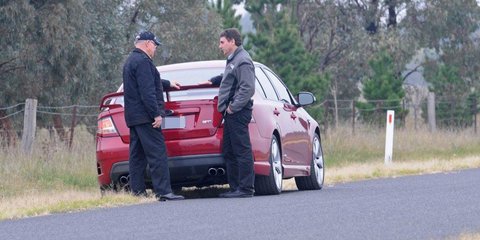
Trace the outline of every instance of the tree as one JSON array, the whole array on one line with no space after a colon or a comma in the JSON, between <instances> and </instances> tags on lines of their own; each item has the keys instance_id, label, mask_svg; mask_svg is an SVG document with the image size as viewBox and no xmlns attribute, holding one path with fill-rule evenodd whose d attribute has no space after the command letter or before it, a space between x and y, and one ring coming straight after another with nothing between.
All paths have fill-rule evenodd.
<instances>
[{"instance_id":1,"label":"tree","mask_svg":"<svg viewBox=\"0 0 480 240\"><path fill-rule=\"evenodd\" d=\"M264 8L259 5L253 4L247 6L253 13L258 22L255 22L256 33L249 36L250 41L247 47L251 52L254 59L263 63L272 68L283 80L288 87L295 93L302 90L309 91L315 94L320 99L325 95L328 79L327 75L322 75L317 72L316 56L307 52L301 38L295 21L291 19L291 14L287 7L281 8L277 11L273 5L281 1L259 1L264 4ZM309 109L310 113L316 117L319 117L319 110ZM266 15L264 19L258 15ZM262 8L267 10L263 13ZM269 29L269 31L264 30Z\"/></svg>"},{"instance_id":2,"label":"tree","mask_svg":"<svg viewBox=\"0 0 480 240\"><path fill-rule=\"evenodd\" d=\"M330 80L329 86L329 91L325 98L329 99L333 99L333 108L328 108L333 114L328 115L334 117L336 126L338 125L339 117L351 118L351 111L339 112L339 104L341 100L358 98L360 92L357 84L366 72L366 64L363 59L368 58L369 51L365 39L368 39L367 33L363 30L363 26L356 16L356 11L348 5L336 3L335 1L322 1L310 2L306 1L297 7L297 18L299 22L300 29L300 33L308 51L314 53L317 57L317 68L320 73L324 75L328 75ZM330 106L331 102L327 102L327 106Z\"/></svg>"},{"instance_id":3,"label":"tree","mask_svg":"<svg viewBox=\"0 0 480 240\"><path fill-rule=\"evenodd\" d=\"M467 83L460 77L459 70L454 66L442 64L438 66L432 81L432 86L430 90L434 92L436 96L436 121L439 127L452 127L450 128L471 126L473 122L471 107L471 99L475 93L472 93Z\"/></svg>"},{"instance_id":4,"label":"tree","mask_svg":"<svg viewBox=\"0 0 480 240\"><path fill-rule=\"evenodd\" d=\"M96 86L90 90L94 91L86 97L85 103L97 103L101 96L108 92L115 91L122 82L122 69L124 58L128 55L132 45L130 39L126 39L128 22L125 13L125 0L113 0L103 1L89 0L84 3L87 11L91 17L92 25L89 27L88 34L98 56L98 59L93 77L94 82L91 83Z\"/></svg>"},{"instance_id":5,"label":"tree","mask_svg":"<svg viewBox=\"0 0 480 240\"><path fill-rule=\"evenodd\" d=\"M24 58L28 56L29 52L22 48L23 44L27 39L25 38L26 32L26 28L33 20L33 7L29 4L27 0L15 1L11 0L0 3L0 41L3 45L0 49L0 108L24 102L26 99L18 99L18 92L25 92L25 83L19 80L25 76L25 71L27 67L23 61ZM16 123L6 116L11 113L4 109L0 109L0 127L2 130L0 134L1 138L5 139L7 144L11 145L15 144L17 137L14 129ZM12 109L16 111L19 109Z\"/></svg>"},{"instance_id":6,"label":"tree","mask_svg":"<svg viewBox=\"0 0 480 240\"><path fill-rule=\"evenodd\" d=\"M152 30L161 38L164 44L155 61L165 63L211 59L221 56L217 46L218 34L221 30L221 18L213 11L207 9L207 1L172 1L162 0L152 1L140 0L136 1L114 0L97 1L93 0L72 0L58 1L38 0L34 1L19 0L17 1L3 1L0 5L0 29L2 45L0 60L0 107L22 102L27 98L38 98L40 106L95 105L103 94L116 90L121 82L121 69L125 58L132 49L135 35L141 30ZM41 127L47 127L52 119L58 134L63 135L63 119L60 115L38 114L37 124ZM94 124L95 118L90 118L88 125Z\"/></svg>"},{"instance_id":7,"label":"tree","mask_svg":"<svg viewBox=\"0 0 480 240\"><path fill-rule=\"evenodd\" d=\"M259 49L254 53L254 57L268 65L281 76L292 91L297 92L303 90L314 92L317 96L321 96L325 94L326 85L322 78L316 72L316 65L315 56L306 52L297 30L293 24L289 23L287 19L282 21L283 28L276 28L274 31L274 38L269 39L268 46Z\"/></svg>"},{"instance_id":8,"label":"tree","mask_svg":"<svg viewBox=\"0 0 480 240\"><path fill-rule=\"evenodd\" d=\"M221 57L221 53L218 49L218 37L222 29L222 19L213 9L209 9L206 1L187 0L183 1L157 0L153 1L147 0L137 0L130 6L126 12L129 20L127 39L133 44L133 40L136 34L141 30L150 30L157 34L162 42L162 46L156 55L154 61L163 64L213 59L217 59Z\"/></svg>"},{"instance_id":9,"label":"tree","mask_svg":"<svg viewBox=\"0 0 480 240\"><path fill-rule=\"evenodd\" d=\"M426 58L425 68L426 79L432 84L432 91L436 93L437 109L437 120L439 126L450 127L467 126L471 124L471 114L468 106L469 96L476 93L480 87L480 80L477 75L480 70L480 64L478 60L480 56L480 8L475 0L466 0L454 1L441 0L437 1L422 1L416 5L409 5L408 12L405 22L409 25L408 34L413 35L420 43L435 52Z\"/></svg>"},{"instance_id":10,"label":"tree","mask_svg":"<svg viewBox=\"0 0 480 240\"><path fill-rule=\"evenodd\" d=\"M241 27L240 22L241 16L239 15L235 15L236 13L233 7L235 1L229 0L217 0L211 3L211 7L216 10L217 13L221 16L222 16L223 22L222 20L223 24L222 24L224 29L229 28L236 28L240 30L241 32Z\"/></svg>"},{"instance_id":11,"label":"tree","mask_svg":"<svg viewBox=\"0 0 480 240\"><path fill-rule=\"evenodd\" d=\"M371 60L368 62L372 72L370 77L365 80L363 88L363 95L367 102L357 102L357 106L361 112L361 117L365 122L370 123L382 124L387 110L395 110L396 114L396 118L400 118L406 113L401 107L401 101L405 94L402 85L402 80L395 68L393 59L387 51L382 51Z\"/></svg>"},{"instance_id":12,"label":"tree","mask_svg":"<svg viewBox=\"0 0 480 240\"><path fill-rule=\"evenodd\" d=\"M397 16L405 14L407 4L411 2L407 0L375 1L327 1L310 3L302 8L303 20L303 37L308 44L319 57L322 71L330 73L332 79L329 98L338 99L356 99L360 94L359 83L369 72L368 59L372 59L383 50L387 50L395 63L395 72L402 72L406 65L421 47L415 36L408 31L409 25ZM345 111L334 115L351 118L351 111ZM373 31L367 31L369 25Z\"/></svg>"},{"instance_id":13,"label":"tree","mask_svg":"<svg viewBox=\"0 0 480 240\"><path fill-rule=\"evenodd\" d=\"M85 10L83 1L9 1L1 8L11 19L1 23L2 28L8 28L16 40L6 42L6 48L10 49L11 59L15 59L17 68L5 82L8 87L4 89L6 96L11 95L14 101L23 101L27 98L37 98L43 105L70 105L82 100L82 96L86 96L91 77L91 73L94 69L96 58L94 52L94 48L87 33L90 25L90 16ZM59 131L63 131L59 115L52 115ZM39 116L39 125L46 120ZM21 13L25 17L19 17L17 13ZM25 20L21 22L17 20Z\"/></svg>"},{"instance_id":14,"label":"tree","mask_svg":"<svg viewBox=\"0 0 480 240\"><path fill-rule=\"evenodd\" d=\"M430 72L428 68L433 66L433 63L444 64L454 66L457 68L459 76L464 79L470 87L476 88L480 87L480 80L477 75L480 70L480 63L478 59L480 56L480 8L475 0L466 0L456 1L441 0L437 1L423 1L421 7L414 5L408 8L408 14L405 21L409 26L408 33L418 39L422 45L435 51L436 55L430 58L430 62L427 65L426 72L430 81L436 81L432 77L437 72L436 67Z\"/></svg>"}]
</instances>

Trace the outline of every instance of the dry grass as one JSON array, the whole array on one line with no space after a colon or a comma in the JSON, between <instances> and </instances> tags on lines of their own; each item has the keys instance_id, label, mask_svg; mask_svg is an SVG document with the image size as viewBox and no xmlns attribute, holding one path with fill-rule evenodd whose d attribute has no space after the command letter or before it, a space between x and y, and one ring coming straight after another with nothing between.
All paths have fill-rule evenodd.
<instances>
[{"instance_id":1,"label":"dry grass","mask_svg":"<svg viewBox=\"0 0 480 240\"><path fill-rule=\"evenodd\" d=\"M46 130L38 131L32 155L25 155L17 148L0 149L0 210L0 220L41 215L58 212L66 212L92 208L154 201L154 198L135 198L126 194L118 194L101 197L99 192L96 173L95 152L95 140L85 129L77 128L74 140L74 145L71 150L55 137L51 138ZM333 131L329 130L327 135L322 137L326 163L325 185L330 185L355 180L437 172L480 167L480 138L470 130L458 131L442 131L432 134L425 130L412 131L396 129L394 144L393 164L388 166L383 165L384 130L374 128L362 127L357 130L355 135L351 135L351 129L343 127ZM181 193L191 198L203 198L216 197L218 193L225 190L221 188L189 189ZM284 189L296 189L294 180L285 180Z\"/></svg>"},{"instance_id":2,"label":"dry grass","mask_svg":"<svg viewBox=\"0 0 480 240\"><path fill-rule=\"evenodd\" d=\"M0 170L0 197L2 198L26 194L32 191L65 190L75 189L83 191L97 189L95 154L95 145L94 138L88 132L79 128L75 137L73 146L71 150L62 142L55 137L51 138L46 130L37 132L36 142L33 149L32 154L24 154L19 147L13 148L0 149L0 164L2 167Z\"/></svg>"},{"instance_id":3,"label":"dry grass","mask_svg":"<svg viewBox=\"0 0 480 240\"><path fill-rule=\"evenodd\" d=\"M377 163L354 163L350 165L326 168L325 179L325 185L333 185L339 183L378 178L396 177L400 176L420 174L426 174L442 172L446 172L471 168L480 168L480 156L472 156L470 157L446 160L435 159L424 161L392 162L394 163L387 165L380 161ZM284 190L296 190L295 180L284 180Z\"/></svg>"},{"instance_id":4,"label":"dry grass","mask_svg":"<svg viewBox=\"0 0 480 240\"><path fill-rule=\"evenodd\" d=\"M458 236L445 238L448 240L479 240L480 238L480 233L463 233Z\"/></svg>"},{"instance_id":5,"label":"dry grass","mask_svg":"<svg viewBox=\"0 0 480 240\"><path fill-rule=\"evenodd\" d=\"M476 135L472 129L467 129L455 131L439 131L432 133L423 127L417 130L400 128L395 130L394 137L393 157L394 161L420 161L436 159L455 159L480 154L480 133ZM325 136L322 136L324 150L327 166L338 166L349 165L353 163L377 162L384 160L385 133L385 129L367 126L357 126L355 134L352 134L351 128L343 126L337 129L329 130Z\"/></svg>"},{"instance_id":6,"label":"dry grass","mask_svg":"<svg viewBox=\"0 0 480 240\"><path fill-rule=\"evenodd\" d=\"M125 205L135 203L149 202L154 201L154 198L137 198L124 193L114 194L110 194L101 198L99 191L62 190L60 191L33 191L19 195L0 199L0 220L5 219L10 219L34 216L45 215L54 213L80 211L80 210L104 207L111 207Z\"/></svg>"}]
</instances>

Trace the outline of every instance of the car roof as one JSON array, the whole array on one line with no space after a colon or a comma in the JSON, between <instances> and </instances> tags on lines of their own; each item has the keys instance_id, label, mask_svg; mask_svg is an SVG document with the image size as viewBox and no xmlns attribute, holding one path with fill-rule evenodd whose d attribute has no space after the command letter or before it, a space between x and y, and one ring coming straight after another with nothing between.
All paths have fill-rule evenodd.
<instances>
[{"instance_id":1,"label":"car roof","mask_svg":"<svg viewBox=\"0 0 480 240\"><path fill-rule=\"evenodd\" d=\"M206 68L224 68L226 64L226 60L211 60L209 61L197 61L181 63L171 64L159 66L157 66L157 70L160 72L164 71L179 70L187 69ZM256 65L263 65L263 64L256 62L253 63Z\"/></svg>"}]
</instances>

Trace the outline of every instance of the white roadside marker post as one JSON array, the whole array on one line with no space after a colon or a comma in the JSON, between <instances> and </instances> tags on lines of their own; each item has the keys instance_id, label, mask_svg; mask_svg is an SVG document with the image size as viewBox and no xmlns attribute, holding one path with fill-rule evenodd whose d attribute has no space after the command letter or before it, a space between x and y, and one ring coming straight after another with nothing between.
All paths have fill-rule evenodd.
<instances>
[{"instance_id":1,"label":"white roadside marker post","mask_svg":"<svg viewBox=\"0 0 480 240\"><path fill-rule=\"evenodd\" d=\"M387 113L386 130L386 134L385 153L385 165L391 164L392 162L393 148L393 144L394 124L394 111L392 110L388 110Z\"/></svg>"}]
</instances>

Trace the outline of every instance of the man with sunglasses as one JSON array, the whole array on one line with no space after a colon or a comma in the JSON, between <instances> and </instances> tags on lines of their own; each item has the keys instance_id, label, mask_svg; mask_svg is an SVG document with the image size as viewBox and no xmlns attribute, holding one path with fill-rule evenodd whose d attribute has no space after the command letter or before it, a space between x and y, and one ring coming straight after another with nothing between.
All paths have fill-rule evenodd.
<instances>
[{"instance_id":1,"label":"man with sunglasses","mask_svg":"<svg viewBox=\"0 0 480 240\"><path fill-rule=\"evenodd\" d=\"M183 200L183 196L174 194L171 188L170 177L165 140L161 130L162 119L165 117L165 103L163 97L163 90L170 87L179 88L179 86L176 82L161 79L160 74L153 63L152 59L154 56L157 46L162 45L152 32L145 31L137 35L134 43L135 48L127 59L123 68L123 80L125 111L125 119L130 131L129 160L130 187L133 194L137 196L146 196L145 176L144 173L148 162L152 180L153 189L158 200L162 201L171 200Z\"/></svg>"}]
</instances>

